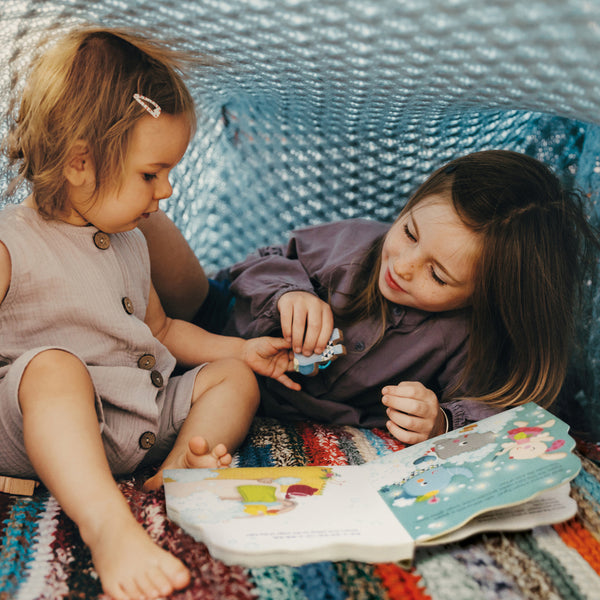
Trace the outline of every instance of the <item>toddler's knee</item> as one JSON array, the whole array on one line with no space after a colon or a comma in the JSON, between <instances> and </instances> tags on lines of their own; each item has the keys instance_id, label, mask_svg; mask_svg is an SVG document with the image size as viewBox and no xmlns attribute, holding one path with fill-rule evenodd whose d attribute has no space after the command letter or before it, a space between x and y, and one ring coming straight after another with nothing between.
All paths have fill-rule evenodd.
<instances>
[{"instance_id":1,"label":"toddler's knee","mask_svg":"<svg viewBox=\"0 0 600 600\"><path fill-rule=\"evenodd\" d=\"M256 389L258 392L258 386L256 376L250 367L243 360L233 358L221 360L223 372L227 377L248 389Z\"/></svg>"},{"instance_id":2,"label":"toddler's knee","mask_svg":"<svg viewBox=\"0 0 600 600\"><path fill-rule=\"evenodd\" d=\"M38 353L30 360L22 375L19 390L19 400L22 406L25 399L41 399L56 396L62 396L68 394L85 395L93 399L94 392L92 381L86 366L79 358L67 351L59 349L48 349Z\"/></svg>"},{"instance_id":3,"label":"toddler's knee","mask_svg":"<svg viewBox=\"0 0 600 600\"><path fill-rule=\"evenodd\" d=\"M259 395L259 389L255 374L252 370L244 361L234 358L228 358L219 360L209 364L199 372L201 378L207 377L203 383L207 389L220 384L225 383L236 388L246 399L254 400L258 405Z\"/></svg>"},{"instance_id":4,"label":"toddler's knee","mask_svg":"<svg viewBox=\"0 0 600 600\"><path fill-rule=\"evenodd\" d=\"M41 377L56 377L69 376L72 372L83 371L87 373L87 369L80 359L66 350L56 349L49 349L38 353L35 357L33 357L24 371L23 378L32 376Z\"/></svg>"}]
</instances>

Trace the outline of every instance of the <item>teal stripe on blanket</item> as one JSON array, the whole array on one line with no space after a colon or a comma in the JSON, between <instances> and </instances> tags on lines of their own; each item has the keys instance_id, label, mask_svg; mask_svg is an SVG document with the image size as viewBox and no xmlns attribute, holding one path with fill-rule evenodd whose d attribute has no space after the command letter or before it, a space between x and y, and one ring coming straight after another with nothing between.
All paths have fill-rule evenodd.
<instances>
[{"instance_id":1,"label":"teal stripe on blanket","mask_svg":"<svg viewBox=\"0 0 600 600\"><path fill-rule=\"evenodd\" d=\"M47 494L40 494L33 497L17 497L8 514L5 524L4 536L2 540L0 570L0 596L4 598L11 598L17 591L20 583L26 575L31 560L36 538L38 534L38 518L47 499Z\"/></svg>"}]
</instances>

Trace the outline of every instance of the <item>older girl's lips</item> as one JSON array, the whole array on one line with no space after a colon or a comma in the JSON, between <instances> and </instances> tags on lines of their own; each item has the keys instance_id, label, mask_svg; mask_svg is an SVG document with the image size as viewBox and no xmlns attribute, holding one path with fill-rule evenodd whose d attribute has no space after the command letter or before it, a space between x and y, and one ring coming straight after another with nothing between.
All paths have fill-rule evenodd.
<instances>
[{"instance_id":1,"label":"older girl's lips","mask_svg":"<svg viewBox=\"0 0 600 600\"><path fill-rule=\"evenodd\" d=\"M384 276L386 283L392 290L404 292L405 290L396 283L395 281L392 277L389 268L388 270L387 268Z\"/></svg>"}]
</instances>

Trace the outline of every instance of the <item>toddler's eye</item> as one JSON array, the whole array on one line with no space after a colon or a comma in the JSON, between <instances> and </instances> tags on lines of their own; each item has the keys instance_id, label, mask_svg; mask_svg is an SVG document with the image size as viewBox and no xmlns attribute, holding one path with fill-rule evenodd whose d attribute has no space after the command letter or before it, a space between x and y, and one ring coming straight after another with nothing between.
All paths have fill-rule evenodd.
<instances>
[{"instance_id":1,"label":"toddler's eye","mask_svg":"<svg viewBox=\"0 0 600 600\"><path fill-rule=\"evenodd\" d=\"M150 181L156 178L156 174L150 173L144 173L143 175L143 179L146 181Z\"/></svg>"},{"instance_id":2,"label":"toddler's eye","mask_svg":"<svg viewBox=\"0 0 600 600\"><path fill-rule=\"evenodd\" d=\"M416 241L416 237L413 235L409 229L407 224L404 224L404 232L407 237L412 241Z\"/></svg>"}]
</instances>

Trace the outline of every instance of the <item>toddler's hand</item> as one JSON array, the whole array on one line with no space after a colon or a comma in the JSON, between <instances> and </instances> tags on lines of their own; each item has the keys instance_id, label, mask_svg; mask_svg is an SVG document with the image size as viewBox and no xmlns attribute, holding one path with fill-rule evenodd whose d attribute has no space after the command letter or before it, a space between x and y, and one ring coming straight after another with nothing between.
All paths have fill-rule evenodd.
<instances>
[{"instance_id":1,"label":"toddler's hand","mask_svg":"<svg viewBox=\"0 0 600 600\"><path fill-rule=\"evenodd\" d=\"M294 369L294 361L293 353L290 349L290 343L282 338L264 337L245 340L242 358L251 369L258 374L273 378L292 390L300 390L302 386L288 377L285 373Z\"/></svg>"},{"instance_id":2,"label":"toddler's hand","mask_svg":"<svg viewBox=\"0 0 600 600\"><path fill-rule=\"evenodd\" d=\"M333 314L330 306L313 294L302 291L294 291L283 294L279 299L277 305L280 315L281 325L283 337L290 342L294 352L309 356L314 353L320 354L324 351L332 333L334 323Z\"/></svg>"},{"instance_id":3,"label":"toddler's hand","mask_svg":"<svg viewBox=\"0 0 600 600\"><path fill-rule=\"evenodd\" d=\"M441 412L435 393L418 382L402 382L395 386L386 386L382 391L382 403L387 407L386 411L389 419L386 425L390 433L401 442L412 445L445 432L445 421L444 416Z\"/></svg>"}]
</instances>

